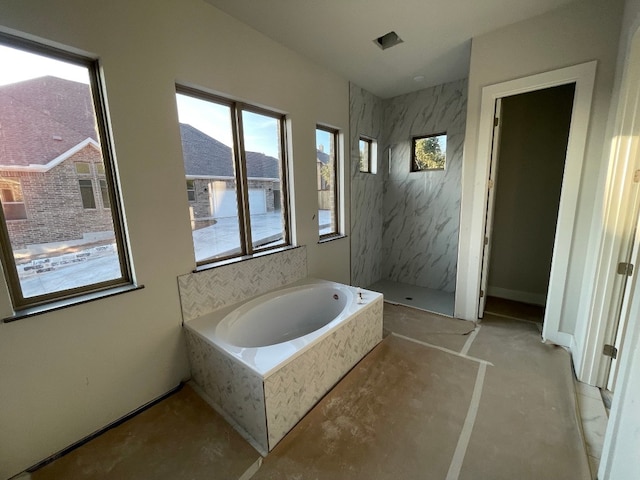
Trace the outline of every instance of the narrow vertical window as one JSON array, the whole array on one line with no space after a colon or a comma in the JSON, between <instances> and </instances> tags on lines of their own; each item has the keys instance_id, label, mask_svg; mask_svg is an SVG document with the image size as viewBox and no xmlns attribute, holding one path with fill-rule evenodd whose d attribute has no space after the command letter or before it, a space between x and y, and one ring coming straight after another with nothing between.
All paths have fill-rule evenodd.
<instances>
[{"instance_id":1,"label":"narrow vertical window","mask_svg":"<svg viewBox=\"0 0 640 480\"><path fill-rule=\"evenodd\" d=\"M373 142L370 138L360 137L359 140L359 156L360 160L359 167L359 171L365 173L373 173L372 163L373 147Z\"/></svg>"},{"instance_id":2,"label":"narrow vertical window","mask_svg":"<svg viewBox=\"0 0 640 480\"><path fill-rule=\"evenodd\" d=\"M131 283L131 278L119 205L114 205L107 199L115 197L115 179L100 83L98 79L98 67L96 61L0 34L0 124L3 132L0 153L0 181L2 208L0 219L0 238L2 246L2 262L15 310ZM104 208L96 209L95 189L99 184Z\"/></svg>"},{"instance_id":3,"label":"narrow vertical window","mask_svg":"<svg viewBox=\"0 0 640 480\"><path fill-rule=\"evenodd\" d=\"M84 180L80 179L79 182L80 192L82 201L82 205L84 209L95 209L96 207L95 199L94 194L92 182L91 180Z\"/></svg>"},{"instance_id":4,"label":"narrow vertical window","mask_svg":"<svg viewBox=\"0 0 640 480\"><path fill-rule=\"evenodd\" d=\"M286 163L284 147L284 115L238 103L191 89L178 87L176 94L183 151L183 156L196 261L198 265L254 253L289 244L288 202L286 192Z\"/></svg>"},{"instance_id":5,"label":"narrow vertical window","mask_svg":"<svg viewBox=\"0 0 640 480\"><path fill-rule=\"evenodd\" d=\"M337 151L338 141L338 131L329 127L317 126L316 131L316 163L318 198L318 212L319 234L320 238L327 238L332 236L339 235L339 218L338 214L339 210L338 171Z\"/></svg>"}]
</instances>

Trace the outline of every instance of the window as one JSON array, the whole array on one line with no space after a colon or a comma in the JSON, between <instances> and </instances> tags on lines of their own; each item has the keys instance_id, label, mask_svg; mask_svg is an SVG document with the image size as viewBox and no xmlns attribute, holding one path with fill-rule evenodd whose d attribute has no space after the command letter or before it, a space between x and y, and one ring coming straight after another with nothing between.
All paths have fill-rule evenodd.
<instances>
[{"instance_id":1,"label":"window","mask_svg":"<svg viewBox=\"0 0 640 480\"><path fill-rule=\"evenodd\" d=\"M24 203L21 184L19 179L0 177L0 198L2 205L4 216L7 221L18 220L23 220L27 218L25 205Z\"/></svg>"},{"instance_id":2,"label":"window","mask_svg":"<svg viewBox=\"0 0 640 480\"><path fill-rule=\"evenodd\" d=\"M76 162L75 165L76 173L81 175L84 174L91 174L90 164L85 162Z\"/></svg>"},{"instance_id":3,"label":"window","mask_svg":"<svg viewBox=\"0 0 640 480\"><path fill-rule=\"evenodd\" d=\"M0 238L2 246L2 263L15 310L131 283L131 276L124 239L122 218L115 194L116 190L112 164L97 64L94 60L0 34L0 124L5 132L0 163L0 184L2 207L0 218ZM94 190L95 171L91 164L105 166L100 184L104 209L96 209Z\"/></svg>"},{"instance_id":4,"label":"window","mask_svg":"<svg viewBox=\"0 0 640 480\"><path fill-rule=\"evenodd\" d=\"M195 185L195 181L193 180L186 180L187 191L188 201L191 202L195 202L196 200Z\"/></svg>"},{"instance_id":5,"label":"window","mask_svg":"<svg viewBox=\"0 0 640 480\"><path fill-rule=\"evenodd\" d=\"M108 187L106 180L102 179L99 180L103 208L110 208L110 201Z\"/></svg>"},{"instance_id":6,"label":"window","mask_svg":"<svg viewBox=\"0 0 640 480\"><path fill-rule=\"evenodd\" d=\"M375 173L372 167L373 147L373 140L361 136L359 139L359 152L360 160L359 171L365 173Z\"/></svg>"},{"instance_id":7,"label":"window","mask_svg":"<svg viewBox=\"0 0 640 480\"><path fill-rule=\"evenodd\" d=\"M203 93L192 89L177 87L177 102L183 151L183 156L196 261L198 265L251 254L289 244L288 200L286 192L285 117L277 113ZM189 181L193 181L193 195L191 194ZM195 186L199 192L195 196Z\"/></svg>"},{"instance_id":8,"label":"window","mask_svg":"<svg viewBox=\"0 0 640 480\"><path fill-rule=\"evenodd\" d=\"M318 198L318 214L319 232L320 238L324 238L337 235L339 234L338 202L338 163L337 158L338 136L338 131L327 127L317 126L316 131L316 163Z\"/></svg>"},{"instance_id":9,"label":"window","mask_svg":"<svg viewBox=\"0 0 640 480\"><path fill-rule=\"evenodd\" d=\"M96 207L95 199L94 194L92 182L91 180L79 180L79 184L82 202L82 204L84 209L95 209Z\"/></svg>"},{"instance_id":10,"label":"window","mask_svg":"<svg viewBox=\"0 0 640 480\"><path fill-rule=\"evenodd\" d=\"M430 135L413 138L411 171L415 172L417 171L444 170L446 161L446 151L447 137L445 132L440 134Z\"/></svg>"}]
</instances>

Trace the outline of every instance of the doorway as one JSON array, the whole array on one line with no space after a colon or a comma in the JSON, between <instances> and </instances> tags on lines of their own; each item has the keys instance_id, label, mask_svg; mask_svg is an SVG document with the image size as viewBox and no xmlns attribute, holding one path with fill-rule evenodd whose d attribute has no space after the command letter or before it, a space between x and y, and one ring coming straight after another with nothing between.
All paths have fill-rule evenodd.
<instances>
[{"instance_id":1,"label":"doorway","mask_svg":"<svg viewBox=\"0 0 640 480\"><path fill-rule=\"evenodd\" d=\"M491 170L491 187L488 192L484 255L482 276L483 282L479 305L478 315L481 319L486 307L488 312L500 314L507 309L514 318L530 319L532 310L539 313L532 317L542 322L549 284L555 237L575 92L575 82L562 85L509 96L498 100Z\"/></svg>"}]
</instances>

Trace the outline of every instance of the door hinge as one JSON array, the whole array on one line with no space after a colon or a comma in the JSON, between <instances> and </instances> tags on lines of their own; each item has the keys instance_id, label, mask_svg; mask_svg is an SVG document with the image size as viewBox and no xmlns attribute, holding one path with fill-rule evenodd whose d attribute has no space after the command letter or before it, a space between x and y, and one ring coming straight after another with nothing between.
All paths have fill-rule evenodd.
<instances>
[{"instance_id":1,"label":"door hinge","mask_svg":"<svg viewBox=\"0 0 640 480\"><path fill-rule=\"evenodd\" d=\"M493 188L494 185L494 181L491 179L489 179L488 183L488 187L489 189Z\"/></svg>"},{"instance_id":2,"label":"door hinge","mask_svg":"<svg viewBox=\"0 0 640 480\"><path fill-rule=\"evenodd\" d=\"M633 181L635 183L640 183L640 169L634 172Z\"/></svg>"},{"instance_id":3,"label":"door hinge","mask_svg":"<svg viewBox=\"0 0 640 480\"><path fill-rule=\"evenodd\" d=\"M480 298L483 298L484 296L484 292L481 288L480 293Z\"/></svg>"},{"instance_id":4,"label":"door hinge","mask_svg":"<svg viewBox=\"0 0 640 480\"><path fill-rule=\"evenodd\" d=\"M499 124L499 117L494 117L494 127L497 127Z\"/></svg>"},{"instance_id":5,"label":"door hinge","mask_svg":"<svg viewBox=\"0 0 640 480\"><path fill-rule=\"evenodd\" d=\"M620 262L618 265L617 269L617 273L621 275L623 275L632 276L633 272L634 266L633 264L624 262Z\"/></svg>"},{"instance_id":6,"label":"door hinge","mask_svg":"<svg viewBox=\"0 0 640 480\"><path fill-rule=\"evenodd\" d=\"M489 239L486 235L484 238L484 244L485 246L488 245L489 241Z\"/></svg>"},{"instance_id":7,"label":"door hinge","mask_svg":"<svg viewBox=\"0 0 640 480\"><path fill-rule=\"evenodd\" d=\"M618 351L616 347L612 345L606 344L605 344L603 349L603 353L604 355L612 358L612 359L616 359Z\"/></svg>"}]
</instances>

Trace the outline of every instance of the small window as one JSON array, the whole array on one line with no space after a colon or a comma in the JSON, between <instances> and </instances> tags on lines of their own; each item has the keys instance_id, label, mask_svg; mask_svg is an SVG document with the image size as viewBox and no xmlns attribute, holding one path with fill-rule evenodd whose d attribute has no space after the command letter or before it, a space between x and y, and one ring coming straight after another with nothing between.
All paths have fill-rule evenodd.
<instances>
[{"instance_id":1,"label":"small window","mask_svg":"<svg viewBox=\"0 0 640 480\"><path fill-rule=\"evenodd\" d=\"M370 138L360 137L359 142L359 156L360 158L359 171L365 173L372 173L372 146L373 142Z\"/></svg>"},{"instance_id":2,"label":"small window","mask_svg":"<svg viewBox=\"0 0 640 480\"><path fill-rule=\"evenodd\" d=\"M196 200L195 181L193 180L186 180L187 193L188 201L191 202L195 202Z\"/></svg>"},{"instance_id":3,"label":"small window","mask_svg":"<svg viewBox=\"0 0 640 480\"><path fill-rule=\"evenodd\" d=\"M104 164L100 163L99 163L95 165L97 174L103 176L101 175L105 175L105 169Z\"/></svg>"},{"instance_id":4,"label":"small window","mask_svg":"<svg viewBox=\"0 0 640 480\"><path fill-rule=\"evenodd\" d=\"M81 175L90 174L91 174L90 165L89 163L81 162L76 162L75 165L76 173Z\"/></svg>"},{"instance_id":5,"label":"small window","mask_svg":"<svg viewBox=\"0 0 640 480\"><path fill-rule=\"evenodd\" d=\"M14 178L0 176L0 200L2 204L5 220L9 221L16 220L23 220L27 218L26 209L24 202L21 184L19 180Z\"/></svg>"},{"instance_id":6,"label":"small window","mask_svg":"<svg viewBox=\"0 0 640 480\"><path fill-rule=\"evenodd\" d=\"M88 293L131 284L131 273L125 242L123 221L116 193L116 179L110 172L98 183L91 164L104 164L108 173L112 156L98 64L94 60L0 33L0 53L5 59L1 69L12 72L12 83L0 84L0 97L13 98L13 102L5 102L0 112L0 123L7 131L3 139L3 153L0 157L0 187L3 213L0 217L0 242L3 268L11 296L14 311ZM96 209L94 186L101 189L104 209ZM79 204L85 209L86 215L78 215ZM15 225L10 221L20 219L23 224Z\"/></svg>"},{"instance_id":7,"label":"small window","mask_svg":"<svg viewBox=\"0 0 640 480\"><path fill-rule=\"evenodd\" d=\"M415 172L419 171L440 170L444 170L446 163L446 153L447 137L445 132L440 134L430 135L413 138L411 171Z\"/></svg>"},{"instance_id":8,"label":"small window","mask_svg":"<svg viewBox=\"0 0 640 480\"><path fill-rule=\"evenodd\" d=\"M288 197L286 193L285 122L284 115L222 98L184 87L177 87L177 102L188 196L196 261L197 265L253 254L258 252L289 245ZM190 187L198 185L198 194Z\"/></svg>"},{"instance_id":9,"label":"small window","mask_svg":"<svg viewBox=\"0 0 640 480\"><path fill-rule=\"evenodd\" d=\"M316 129L316 163L318 198L318 212L319 232L320 238L326 238L332 236L339 235L339 226L338 207L339 201L338 178L338 161L337 157L338 137L338 131L327 127L318 126Z\"/></svg>"},{"instance_id":10,"label":"small window","mask_svg":"<svg viewBox=\"0 0 640 480\"><path fill-rule=\"evenodd\" d=\"M80 194L81 194L83 209L95 209L96 207L92 181L90 180L79 180Z\"/></svg>"}]
</instances>

